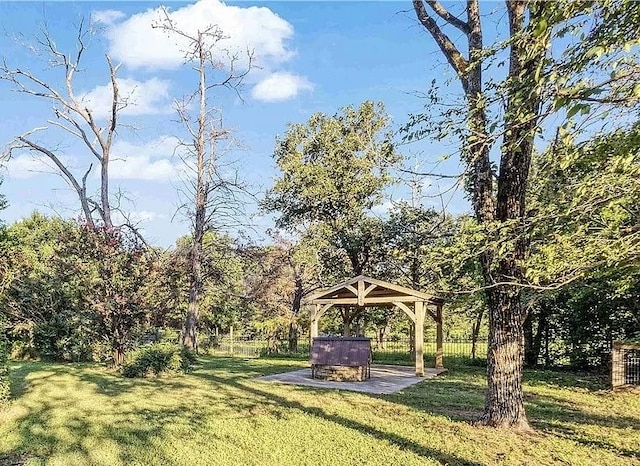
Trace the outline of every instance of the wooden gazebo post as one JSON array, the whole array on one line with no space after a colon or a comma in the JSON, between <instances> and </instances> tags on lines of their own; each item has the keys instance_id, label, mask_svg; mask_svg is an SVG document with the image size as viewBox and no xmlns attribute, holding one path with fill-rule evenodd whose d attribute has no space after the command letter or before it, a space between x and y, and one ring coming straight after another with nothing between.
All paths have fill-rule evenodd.
<instances>
[{"instance_id":1,"label":"wooden gazebo post","mask_svg":"<svg viewBox=\"0 0 640 466\"><path fill-rule=\"evenodd\" d=\"M310 304L310 318L311 316L310 325L310 346L313 342L313 339L318 336L318 322L319 318L318 313L318 306L314 304Z\"/></svg>"},{"instance_id":2,"label":"wooden gazebo post","mask_svg":"<svg viewBox=\"0 0 640 466\"><path fill-rule=\"evenodd\" d=\"M438 304L436 308L436 349L435 368L439 369L443 368L443 329L442 308L442 304Z\"/></svg>"},{"instance_id":3,"label":"wooden gazebo post","mask_svg":"<svg viewBox=\"0 0 640 466\"><path fill-rule=\"evenodd\" d=\"M414 305L415 313L415 368L416 376L424 377L424 303L421 301L416 301Z\"/></svg>"}]
</instances>

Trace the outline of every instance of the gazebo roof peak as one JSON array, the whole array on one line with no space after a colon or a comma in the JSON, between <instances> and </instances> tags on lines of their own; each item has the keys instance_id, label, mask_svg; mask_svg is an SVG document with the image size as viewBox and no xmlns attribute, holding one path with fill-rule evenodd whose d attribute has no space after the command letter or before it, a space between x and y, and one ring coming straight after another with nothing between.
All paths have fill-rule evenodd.
<instances>
[{"instance_id":1,"label":"gazebo roof peak","mask_svg":"<svg viewBox=\"0 0 640 466\"><path fill-rule=\"evenodd\" d=\"M437 305L443 303L443 299L434 295L363 275L359 275L332 287L314 292L305 299L305 303L314 304L354 305L358 306L373 305L391 305L398 302L413 302L420 301Z\"/></svg>"}]
</instances>

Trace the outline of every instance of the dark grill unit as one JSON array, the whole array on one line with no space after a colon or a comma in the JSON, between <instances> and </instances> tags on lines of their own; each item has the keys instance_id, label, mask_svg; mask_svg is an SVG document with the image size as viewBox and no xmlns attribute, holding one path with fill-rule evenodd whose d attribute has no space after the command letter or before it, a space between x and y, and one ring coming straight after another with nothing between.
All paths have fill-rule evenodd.
<instances>
[{"instance_id":1,"label":"dark grill unit","mask_svg":"<svg viewBox=\"0 0 640 466\"><path fill-rule=\"evenodd\" d=\"M319 378L343 381L360 381L370 378L371 350L371 339L362 337L316 337L313 341L310 356L310 360L312 371L312 378Z\"/></svg>"}]
</instances>

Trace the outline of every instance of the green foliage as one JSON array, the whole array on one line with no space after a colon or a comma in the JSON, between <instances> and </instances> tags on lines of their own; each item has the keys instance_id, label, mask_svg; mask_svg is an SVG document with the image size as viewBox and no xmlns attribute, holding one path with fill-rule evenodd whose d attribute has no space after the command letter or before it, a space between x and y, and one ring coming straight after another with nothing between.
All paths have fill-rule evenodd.
<instances>
[{"instance_id":1,"label":"green foliage","mask_svg":"<svg viewBox=\"0 0 640 466\"><path fill-rule=\"evenodd\" d=\"M320 247L318 252L324 271L330 271L327 277L333 281L364 273L370 263L380 239L382 228L379 220L369 215L370 209L382 199L384 189L393 182L388 167L399 160L392 139L388 118L382 105L367 101L357 108L346 107L332 117L319 113L314 114L307 123L290 125L284 137L277 141L274 156L282 175L267 194L263 206L267 211L280 213L275 224L291 231L301 231Z\"/></svg>"},{"instance_id":2,"label":"green foliage","mask_svg":"<svg viewBox=\"0 0 640 466\"><path fill-rule=\"evenodd\" d=\"M280 227L291 228L307 221L320 221L343 220L359 215L363 209L372 208L381 198L382 189L391 181L387 169L388 165L397 160L388 125L389 119L382 104L366 101L359 108L345 107L338 114L330 116L320 113L313 114L307 123L290 125L284 137L277 140L274 155L275 160L283 174L269 192L264 204L268 210L281 213L277 223Z\"/></svg>"},{"instance_id":3,"label":"green foliage","mask_svg":"<svg viewBox=\"0 0 640 466\"><path fill-rule=\"evenodd\" d=\"M14 354L22 357L35 355L41 358L72 361L95 360L118 362L126 350L132 346L147 320L147 312L143 305L142 286L148 275L151 259L132 239L117 231L94 230L84 225L57 219L49 219L38 214L9 227L6 254L7 273L4 278L8 283L5 291L0 298L2 304L8 311L9 336L15 344Z\"/></svg>"},{"instance_id":4,"label":"green foliage","mask_svg":"<svg viewBox=\"0 0 640 466\"><path fill-rule=\"evenodd\" d=\"M193 365L197 363L197 359L194 353L186 348L170 343L153 343L155 344L143 345L128 353L122 366L121 372L124 377L132 378L135 377L145 377L149 375L172 374L181 372L186 373L192 369Z\"/></svg>"}]
</instances>

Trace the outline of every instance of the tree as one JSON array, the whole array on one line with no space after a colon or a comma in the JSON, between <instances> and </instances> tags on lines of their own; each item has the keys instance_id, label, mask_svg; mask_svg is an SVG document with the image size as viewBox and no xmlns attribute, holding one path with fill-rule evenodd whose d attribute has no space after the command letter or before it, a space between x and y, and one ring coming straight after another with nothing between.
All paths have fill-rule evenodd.
<instances>
[{"instance_id":1,"label":"tree","mask_svg":"<svg viewBox=\"0 0 640 466\"><path fill-rule=\"evenodd\" d=\"M477 222L486 235L487 243L479 255L489 312L488 386L484 414L480 420L483 424L525 430L529 428L524 408L522 384L524 326L526 311L522 304L522 290L526 283L524 263L529 255L527 189L535 137L541 131L543 116L568 109L565 117L571 118L584 109L585 101L607 105L615 102L615 96L633 94L633 76L637 76L637 66L619 57L619 51L633 39L633 17L637 21L637 7L631 2L603 2L597 3L507 1L508 33L505 40L487 48L483 43L483 27L479 1L467 1L465 21L454 15L436 0L417 0L412 3L418 20L434 40L458 78L464 94L464 104L444 114L450 125L435 122L439 127L434 134L428 114L414 118L410 125L426 123L427 127L412 135L436 134L443 138L450 127L461 141L461 155L467 166L466 174L467 188ZM580 30L591 28L579 41L604 47L581 54L573 53L582 46L565 48L560 59L554 60L548 52L552 43L560 44L559 38ZM508 49L508 68L504 81L485 80L483 73L488 67L504 64L502 51ZM602 66L595 58L603 55L611 57L610 66L617 60L618 69L608 77L586 73ZM463 34L460 43L468 48L465 53L438 24L436 18ZM500 143L497 175L492 164L491 150ZM617 26L610 11L611 6L627 18ZM594 27L586 22L594 17L600 19ZM627 42L612 40L626 35Z\"/></svg>"},{"instance_id":2,"label":"tree","mask_svg":"<svg viewBox=\"0 0 640 466\"><path fill-rule=\"evenodd\" d=\"M108 55L105 56L110 84L110 110L105 122L82 96L76 93L75 78L81 69L91 32L82 20L77 31L75 52L67 53L59 49L54 40L46 29L34 48L36 56L46 56L48 67L62 73L62 85L58 86L53 78L49 80L23 67L11 68L5 58L0 66L0 79L11 83L18 92L50 102L53 117L46 122L48 126L35 128L19 136L10 144L6 156L11 157L15 152L25 151L34 152L43 155L51 161L57 171L77 194L85 221L92 227L96 228L96 221L100 221L106 228L112 229L113 225L109 172L111 157L111 151L119 126L119 118L121 111L128 106L128 96L121 95L118 85L117 73L120 66L112 63ZM58 130L83 145L89 157L94 158L100 169L100 187L98 200L89 192L87 182L95 164L88 162L82 175L73 172L72 167L67 164L61 150L50 145L51 130ZM47 137L41 140L36 137L44 129L47 133ZM132 225L127 226L135 231Z\"/></svg>"},{"instance_id":3,"label":"tree","mask_svg":"<svg viewBox=\"0 0 640 466\"><path fill-rule=\"evenodd\" d=\"M536 218L532 219L531 254L526 263L528 280L540 286L551 288L541 296L529 293L531 311L525 323L526 364L535 365L544 353L546 363L550 364L554 355L546 351L546 340L563 341L565 347L558 356L567 356L574 366L605 365L613 339L633 337L638 321L633 288L637 280L640 258L640 211L637 200L640 196L640 123L635 122L632 126L597 135L582 142L558 142L535 159L530 194L532 210L536 211Z\"/></svg>"},{"instance_id":4,"label":"tree","mask_svg":"<svg viewBox=\"0 0 640 466\"><path fill-rule=\"evenodd\" d=\"M105 342L111 353L114 365L119 366L124 362L125 353L134 347L136 340L149 321L148 312L144 304L142 291L154 257L147 252L136 236L127 235L120 231L105 228L95 229L87 225L82 225L78 228L67 232L72 238L64 238L63 247L56 251L56 275L77 280L86 280L84 284L85 290L82 299L85 309L90 310L94 327L93 332ZM70 273L76 277L69 277Z\"/></svg>"},{"instance_id":5,"label":"tree","mask_svg":"<svg viewBox=\"0 0 640 466\"><path fill-rule=\"evenodd\" d=\"M383 191L392 182L388 165L398 160L389 129L389 119L382 104L366 101L357 108L346 107L332 117L321 113L313 114L306 124L291 124L282 138L277 140L274 157L283 174L268 193L263 203L265 210L280 213L275 225L289 231L323 236L331 250L324 256L333 261L345 259L349 265L342 276L335 276L339 280L364 273L369 265L382 233L382 223L367 212L382 199ZM350 334L350 324L362 310L341 308L345 335Z\"/></svg>"},{"instance_id":6,"label":"tree","mask_svg":"<svg viewBox=\"0 0 640 466\"><path fill-rule=\"evenodd\" d=\"M13 352L20 357L36 357L45 359L83 361L94 360L119 364L125 352L133 346L149 321L150 310L145 304L142 290L155 257L144 249L133 234L102 228L96 231L88 225L35 214L9 227L6 254L1 262L8 265L5 275L6 284L0 303L8 320L9 336L13 344Z\"/></svg>"},{"instance_id":7,"label":"tree","mask_svg":"<svg viewBox=\"0 0 640 466\"><path fill-rule=\"evenodd\" d=\"M243 189L238 180L225 177L221 159L221 143L230 138L230 131L223 127L221 112L210 103L211 92L217 88L233 89L236 93L252 66L252 54L247 52L247 63L242 63L239 54L225 50L219 42L226 38L225 34L216 24L192 32L178 25L167 10L161 8L162 19L155 26L182 41L186 47L185 63L193 67L198 79L197 90L180 101L176 101L176 109L180 120L190 139L181 143L181 148L186 150L183 160L190 175L185 190L192 203L189 215L192 221L192 249L190 254L189 291L189 305L183 331L182 343L187 349L198 350L197 332L200 313L199 304L204 279L202 270L204 237L207 230L236 218L239 205L238 195ZM195 118L191 113L192 103L197 106Z\"/></svg>"}]
</instances>

